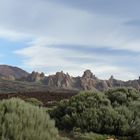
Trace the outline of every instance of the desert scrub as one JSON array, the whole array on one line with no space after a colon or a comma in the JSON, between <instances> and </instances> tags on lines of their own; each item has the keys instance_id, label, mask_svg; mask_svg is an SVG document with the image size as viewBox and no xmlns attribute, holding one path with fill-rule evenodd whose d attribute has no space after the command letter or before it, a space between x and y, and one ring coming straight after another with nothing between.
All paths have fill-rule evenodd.
<instances>
[{"instance_id":1,"label":"desert scrub","mask_svg":"<svg viewBox=\"0 0 140 140\"><path fill-rule=\"evenodd\" d=\"M38 106L43 106L43 103L37 99L35 98L29 98L25 100L27 102L33 105Z\"/></svg>"},{"instance_id":2,"label":"desert scrub","mask_svg":"<svg viewBox=\"0 0 140 140\"><path fill-rule=\"evenodd\" d=\"M56 120L56 126L61 130L66 130L71 131L75 128L79 128L82 132L90 132L119 136L130 136L134 137L139 138L140 134L140 93L135 90L131 88L114 88L116 89L111 89L105 92L106 93L96 92L84 92L72 97L71 99L62 101L56 107L51 110L50 111L50 116Z\"/></svg>"},{"instance_id":3,"label":"desert scrub","mask_svg":"<svg viewBox=\"0 0 140 140\"><path fill-rule=\"evenodd\" d=\"M49 116L43 108L41 108L34 106L19 99L13 98L12 99L0 101L0 140L65 140L59 136L58 133L57 128L56 130L54 121L51 120Z\"/></svg>"},{"instance_id":4,"label":"desert scrub","mask_svg":"<svg viewBox=\"0 0 140 140\"><path fill-rule=\"evenodd\" d=\"M108 136L104 135L96 134L97 133L93 133L89 132L91 133L83 133L85 134L81 133L77 133L73 134L73 136L74 140L107 140Z\"/></svg>"}]
</instances>

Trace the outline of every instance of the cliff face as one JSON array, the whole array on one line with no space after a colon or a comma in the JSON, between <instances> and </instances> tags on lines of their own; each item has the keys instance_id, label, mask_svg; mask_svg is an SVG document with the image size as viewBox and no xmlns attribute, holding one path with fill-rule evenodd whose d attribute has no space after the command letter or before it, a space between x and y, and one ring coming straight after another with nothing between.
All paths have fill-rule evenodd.
<instances>
[{"instance_id":1,"label":"cliff face","mask_svg":"<svg viewBox=\"0 0 140 140\"><path fill-rule=\"evenodd\" d=\"M83 75L80 79L79 81L80 83L80 88L84 90L92 90L96 88L96 85L98 81L98 78L94 77L96 76L94 75L93 74L90 70L86 70Z\"/></svg>"},{"instance_id":2,"label":"cliff face","mask_svg":"<svg viewBox=\"0 0 140 140\"><path fill-rule=\"evenodd\" d=\"M34 71L26 77L25 80L29 82L40 82L44 80L45 78L45 74L43 73L39 73Z\"/></svg>"},{"instance_id":3,"label":"cliff face","mask_svg":"<svg viewBox=\"0 0 140 140\"><path fill-rule=\"evenodd\" d=\"M58 72L54 75L51 75L47 77L46 78L44 82L50 87L64 88L69 89L73 88L73 79L69 74L65 74L61 71L62 72Z\"/></svg>"},{"instance_id":4,"label":"cliff face","mask_svg":"<svg viewBox=\"0 0 140 140\"><path fill-rule=\"evenodd\" d=\"M86 70L83 74L83 76L79 77L73 77L68 74L63 73L63 71L59 72L58 72L54 75L49 75L48 77L44 77L44 76L40 78L39 76L38 80L40 80L41 79L43 83L49 87L55 88L70 89L87 90L98 90L102 91L112 87L122 87L124 86L129 87L133 87L137 89L138 90L140 90L140 79L136 80L129 81L125 82L120 80L116 80L112 75L108 80L101 80L96 77L90 70ZM36 80L31 80L34 81Z\"/></svg>"}]
</instances>

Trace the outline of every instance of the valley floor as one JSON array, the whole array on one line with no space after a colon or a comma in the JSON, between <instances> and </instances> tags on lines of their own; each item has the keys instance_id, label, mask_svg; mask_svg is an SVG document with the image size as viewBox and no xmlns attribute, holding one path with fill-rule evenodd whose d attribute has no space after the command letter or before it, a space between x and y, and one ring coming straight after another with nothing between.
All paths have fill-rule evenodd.
<instances>
[{"instance_id":1,"label":"valley floor","mask_svg":"<svg viewBox=\"0 0 140 140\"><path fill-rule=\"evenodd\" d=\"M20 92L18 93L0 93L0 100L4 99L8 99L13 97L17 97L22 99L25 100L29 98L35 98L42 102L45 107L51 106L52 103L58 101L65 99L68 99L77 94L77 92L75 91L60 91L56 92L52 91L49 91L45 92L29 92L29 93L27 92L23 93L25 92L21 93Z\"/></svg>"}]
</instances>

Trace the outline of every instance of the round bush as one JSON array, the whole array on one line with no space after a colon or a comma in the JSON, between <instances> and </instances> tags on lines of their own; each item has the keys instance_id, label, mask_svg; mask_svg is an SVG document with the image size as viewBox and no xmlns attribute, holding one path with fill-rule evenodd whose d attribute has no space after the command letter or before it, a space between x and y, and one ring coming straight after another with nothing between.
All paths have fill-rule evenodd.
<instances>
[{"instance_id":1,"label":"round bush","mask_svg":"<svg viewBox=\"0 0 140 140\"><path fill-rule=\"evenodd\" d=\"M73 130L75 128L80 128L81 131L86 132L92 132L122 136L130 136L139 135L140 133L140 93L133 89L129 88L119 88L117 89L112 89L106 92L106 93L107 94L98 92L90 93L87 92L79 94L73 97L69 100L62 101L57 107L50 111L50 116L56 120L56 125L61 129Z\"/></svg>"},{"instance_id":2,"label":"round bush","mask_svg":"<svg viewBox=\"0 0 140 140\"><path fill-rule=\"evenodd\" d=\"M19 99L13 98L14 99L0 101L0 139L3 140L61 140L63 139L59 137L57 129L55 127L54 121L51 120L49 116L43 108L41 108L34 106Z\"/></svg>"},{"instance_id":3,"label":"round bush","mask_svg":"<svg viewBox=\"0 0 140 140\"><path fill-rule=\"evenodd\" d=\"M128 88L122 87L124 88L114 88L110 89L107 91L105 93L108 98L111 102L113 106L118 105L127 105L127 106L132 102L136 100L139 100L140 96L140 94L136 89L132 88Z\"/></svg>"}]
</instances>

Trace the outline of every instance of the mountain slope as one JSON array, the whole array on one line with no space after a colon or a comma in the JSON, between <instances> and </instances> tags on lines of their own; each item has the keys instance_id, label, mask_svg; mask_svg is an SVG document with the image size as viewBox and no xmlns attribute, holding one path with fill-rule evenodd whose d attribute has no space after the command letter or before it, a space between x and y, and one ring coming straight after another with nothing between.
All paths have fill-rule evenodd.
<instances>
[{"instance_id":1,"label":"mountain slope","mask_svg":"<svg viewBox=\"0 0 140 140\"><path fill-rule=\"evenodd\" d=\"M0 65L0 77L6 78L9 79L7 78L11 79L9 78L13 79L16 78L14 79L19 79L23 77L27 77L28 76L28 72L25 71L17 67L10 66L6 65Z\"/></svg>"}]
</instances>

